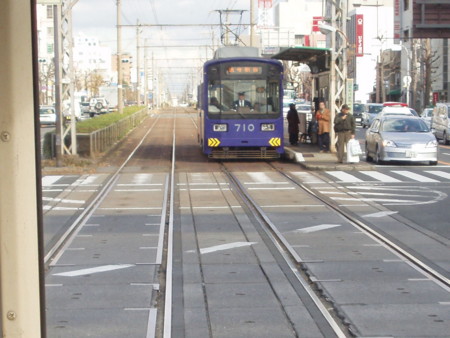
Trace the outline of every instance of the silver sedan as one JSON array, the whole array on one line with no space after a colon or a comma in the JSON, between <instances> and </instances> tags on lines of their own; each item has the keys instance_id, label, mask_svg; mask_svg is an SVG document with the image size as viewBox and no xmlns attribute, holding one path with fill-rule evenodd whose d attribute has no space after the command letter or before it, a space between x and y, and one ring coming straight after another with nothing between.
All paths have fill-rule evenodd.
<instances>
[{"instance_id":1,"label":"silver sedan","mask_svg":"<svg viewBox=\"0 0 450 338\"><path fill-rule=\"evenodd\" d=\"M426 162L432 165L437 165L437 150L438 144L436 139L426 124L421 118L413 116L384 116L375 118L372 124L366 133L366 141L365 143L366 155L368 162L373 160L379 163L386 161Z\"/></svg>"}]
</instances>

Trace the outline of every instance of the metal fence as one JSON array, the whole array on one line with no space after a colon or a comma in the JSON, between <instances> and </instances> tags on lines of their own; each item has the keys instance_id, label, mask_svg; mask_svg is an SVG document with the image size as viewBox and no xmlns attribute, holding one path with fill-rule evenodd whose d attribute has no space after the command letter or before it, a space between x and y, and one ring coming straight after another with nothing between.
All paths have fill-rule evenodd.
<instances>
[{"instance_id":1,"label":"metal fence","mask_svg":"<svg viewBox=\"0 0 450 338\"><path fill-rule=\"evenodd\" d=\"M147 109L145 108L127 117L108 127L89 133L77 133L78 153L81 154L87 155L93 158L102 153L108 151L111 147L125 136L133 129L141 123L148 115Z\"/></svg>"}]
</instances>

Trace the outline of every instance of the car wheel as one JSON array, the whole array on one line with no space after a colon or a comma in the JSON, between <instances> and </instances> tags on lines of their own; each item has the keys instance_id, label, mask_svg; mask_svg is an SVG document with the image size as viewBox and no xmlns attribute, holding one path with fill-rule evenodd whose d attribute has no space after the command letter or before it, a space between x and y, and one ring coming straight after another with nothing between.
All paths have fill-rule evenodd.
<instances>
[{"instance_id":1,"label":"car wheel","mask_svg":"<svg viewBox=\"0 0 450 338\"><path fill-rule=\"evenodd\" d=\"M366 161L368 162L372 162L373 160L373 159L369 154L369 152L367 142L365 143L365 147Z\"/></svg>"},{"instance_id":2,"label":"car wheel","mask_svg":"<svg viewBox=\"0 0 450 338\"><path fill-rule=\"evenodd\" d=\"M430 160L429 165L434 166L438 164L438 161L431 161Z\"/></svg>"},{"instance_id":3,"label":"car wheel","mask_svg":"<svg viewBox=\"0 0 450 338\"><path fill-rule=\"evenodd\" d=\"M375 155L375 162L378 164L383 164L383 161L381 159L381 152L377 144Z\"/></svg>"}]
</instances>

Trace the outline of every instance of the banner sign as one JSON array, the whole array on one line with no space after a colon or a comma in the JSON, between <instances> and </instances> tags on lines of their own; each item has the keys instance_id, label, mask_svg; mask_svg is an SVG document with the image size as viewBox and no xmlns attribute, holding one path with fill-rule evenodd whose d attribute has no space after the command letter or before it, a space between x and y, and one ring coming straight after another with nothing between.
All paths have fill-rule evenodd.
<instances>
[{"instance_id":1,"label":"banner sign","mask_svg":"<svg viewBox=\"0 0 450 338\"><path fill-rule=\"evenodd\" d=\"M349 106L350 110L350 113L353 114L353 110L354 90L354 79L352 78L347 78L346 81L345 101L345 103Z\"/></svg>"},{"instance_id":2,"label":"banner sign","mask_svg":"<svg viewBox=\"0 0 450 338\"><path fill-rule=\"evenodd\" d=\"M315 16L314 15L313 20L312 32L320 32L319 28L319 24L323 22L324 18L321 16Z\"/></svg>"},{"instance_id":3,"label":"banner sign","mask_svg":"<svg viewBox=\"0 0 450 338\"><path fill-rule=\"evenodd\" d=\"M395 45L400 43L401 33L401 28L402 30L401 23L401 14L402 16L401 9L401 1L403 0L394 0L394 41Z\"/></svg>"},{"instance_id":4,"label":"banner sign","mask_svg":"<svg viewBox=\"0 0 450 338\"><path fill-rule=\"evenodd\" d=\"M359 57L365 56L364 55L364 19L362 14L357 14L356 17L356 56Z\"/></svg>"}]
</instances>

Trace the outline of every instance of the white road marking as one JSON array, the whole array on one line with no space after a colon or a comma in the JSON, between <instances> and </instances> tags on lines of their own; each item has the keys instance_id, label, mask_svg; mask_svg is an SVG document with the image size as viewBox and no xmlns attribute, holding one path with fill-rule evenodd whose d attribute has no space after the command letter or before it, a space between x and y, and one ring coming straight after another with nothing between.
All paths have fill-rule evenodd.
<instances>
[{"instance_id":1,"label":"white road marking","mask_svg":"<svg viewBox=\"0 0 450 338\"><path fill-rule=\"evenodd\" d=\"M393 171L395 170L391 171L394 173L422 183L435 183L439 182L439 181L425 176L408 171Z\"/></svg>"},{"instance_id":2,"label":"white road marking","mask_svg":"<svg viewBox=\"0 0 450 338\"><path fill-rule=\"evenodd\" d=\"M341 181L339 182L352 183L358 183L363 182L363 181L352 175L342 171L326 171L326 173L330 175L335 177Z\"/></svg>"},{"instance_id":3,"label":"white road marking","mask_svg":"<svg viewBox=\"0 0 450 338\"><path fill-rule=\"evenodd\" d=\"M381 182L386 183L401 182L401 181L397 179L379 172L375 171L360 171L360 173L371 177Z\"/></svg>"},{"instance_id":4,"label":"white road marking","mask_svg":"<svg viewBox=\"0 0 450 338\"><path fill-rule=\"evenodd\" d=\"M83 251L86 249L84 248L70 248L70 247L65 250L67 251Z\"/></svg>"},{"instance_id":5,"label":"white road marking","mask_svg":"<svg viewBox=\"0 0 450 338\"><path fill-rule=\"evenodd\" d=\"M63 286L63 284L45 284L46 287L59 287Z\"/></svg>"},{"instance_id":6,"label":"white road marking","mask_svg":"<svg viewBox=\"0 0 450 338\"><path fill-rule=\"evenodd\" d=\"M157 309L153 308L149 310L149 314L148 321L146 338L154 338L156 335L157 314Z\"/></svg>"},{"instance_id":7,"label":"white road marking","mask_svg":"<svg viewBox=\"0 0 450 338\"><path fill-rule=\"evenodd\" d=\"M44 207L43 205L43 210L48 211L46 210L63 211L77 211L84 210L84 208L68 207L53 207L49 205L45 205Z\"/></svg>"},{"instance_id":8,"label":"white road marking","mask_svg":"<svg viewBox=\"0 0 450 338\"><path fill-rule=\"evenodd\" d=\"M322 225L313 226L305 228L293 230L295 232L310 233L325 230L334 228L342 226L341 224L320 224Z\"/></svg>"},{"instance_id":9,"label":"white road marking","mask_svg":"<svg viewBox=\"0 0 450 338\"><path fill-rule=\"evenodd\" d=\"M438 176L446 179L450 179L450 173L449 173L442 171L424 171L430 174Z\"/></svg>"},{"instance_id":10,"label":"white road marking","mask_svg":"<svg viewBox=\"0 0 450 338\"><path fill-rule=\"evenodd\" d=\"M42 189L43 192L61 192L65 190L62 189Z\"/></svg>"},{"instance_id":11,"label":"white road marking","mask_svg":"<svg viewBox=\"0 0 450 338\"><path fill-rule=\"evenodd\" d=\"M99 175L91 175L87 177L84 181L80 183L81 186L92 185L93 185L93 183L101 176Z\"/></svg>"},{"instance_id":12,"label":"white road marking","mask_svg":"<svg viewBox=\"0 0 450 338\"><path fill-rule=\"evenodd\" d=\"M150 174L143 173L139 174L135 174L132 180L132 183L137 185L144 184L150 182L153 176L153 174Z\"/></svg>"},{"instance_id":13,"label":"white road marking","mask_svg":"<svg viewBox=\"0 0 450 338\"><path fill-rule=\"evenodd\" d=\"M163 184L161 183L155 183L149 184L151 183L144 184L128 183L123 183L121 184L117 184L117 186L163 186Z\"/></svg>"},{"instance_id":14,"label":"white road marking","mask_svg":"<svg viewBox=\"0 0 450 338\"><path fill-rule=\"evenodd\" d=\"M118 208L120 207L114 208L109 208L103 207L105 208L99 208L96 210L161 210L161 207L124 207Z\"/></svg>"},{"instance_id":15,"label":"white road marking","mask_svg":"<svg viewBox=\"0 0 450 338\"><path fill-rule=\"evenodd\" d=\"M309 173L305 172L291 172L291 174L299 178L302 182L307 183L325 183L324 181Z\"/></svg>"},{"instance_id":16,"label":"white road marking","mask_svg":"<svg viewBox=\"0 0 450 338\"><path fill-rule=\"evenodd\" d=\"M88 227L97 227L101 225L99 224L86 224L83 226Z\"/></svg>"},{"instance_id":17,"label":"white road marking","mask_svg":"<svg viewBox=\"0 0 450 338\"><path fill-rule=\"evenodd\" d=\"M248 188L248 190L295 190L295 187L254 187L252 188Z\"/></svg>"},{"instance_id":18,"label":"white road marking","mask_svg":"<svg viewBox=\"0 0 450 338\"><path fill-rule=\"evenodd\" d=\"M379 212L365 215L362 217L369 218L379 218L389 216L393 214L397 214L399 212L397 211L383 211Z\"/></svg>"},{"instance_id":19,"label":"white road marking","mask_svg":"<svg viewBox=\"0 0 450 338\"><path fill-rule=\"evenodd\" d=\"M161 189L116 189L113 191L118 192L158 192L163 190Z\"/></svg>"},{"instance_id":20,"label":"white road marking","mask_svg":"<svg viewBox=\"0 0 450 338\"><path fill-rule=\"evenodd\" d=\"M375 196L388 196L392 197L394 196L409 197L407 198L414 197L418 197L420 198L424 196L422 195L411 195L409 194L407 195L403 193L393 194L395 193L380 193L368 192L360 191L358 192L348 192L349 195L356 195Z\"/></svg>"},{"instance_id":21,"label":"white road marking","mask_svg":"<svg viewBox=\"0 0 450 338\"><path fill-rule=\"evenodd\" d=\"M42 197L42 200L45 201L54 202L58 202L72 204L82 204L86 202L82 200L76 200L62 199L58 198Z\"/></svg>"},{"instance_id":22,"label":"white road marking","mask_svg":"<svg viewBox=\"0 0 450 338\"><path fill-rule=\"evenodd\" d=\"M122 269L128 268L133 266L135 265L129 264L124 264L120 265L110 265L100 266L93 268L84 269L66 272L61 273L53 274L55 276L74 277L79 276L96 273L112 271Z\"/></svg>"},{"instance_id":23,"label":"white road marking","mask_svg":"<svg viewBox=\"0 0 450 338\"><path fill-rule=\"evenodd\" d=\"M138 249L145 250L156 250L159 248L157 247L141 247Z\"/></svg>"},{"instance_id":24,"label":"white road marking","mask_svg":"<svg viewBox=\"0 0 450 338\"><path fill-rule=\"evenodd\" d=\"M44 176L42 179L42 186L50 186L52 185L57 181L63 177L64 176Z\"/></svg>"},{"instance_id":25,"label":"white road marking","mask_svg":"<svg viewBox=\"0 0 450 338\"><path fill-rule=\"evenodd\" d=\"M204 248L200 249L200 254L205 254L214 252L227 250L235 248L250 246L257 243L258 242L235 242L231 243L225 244ZM195 250L190 250L186 252L195 252Z\"/></svg>"},{"instance_id":26,"label":"white road marking","mask_svg":"<svg viewBox=\"0 0 450 338\"><path fill-rule=\"evenodd\" d=\"M373 198L355 198L335 197L331 197L331 199L341 201L351 201L368 202L372 201L373 202L381 202L400 203L419 203L422 201L410 200L391 199Z\"/></svg>"},{"instance_id":27,"label":"white road marking","mask_svg":"<svg viewBox=\"0 0 450 338\"><path fill-rule=\"evenodd\" d=\"M93 237L93 235L91 234L79 234L75 237Z\"/></svg>"},{"instance_id":28,"label":"white road marking","mask_svg":"<svg viewBox=\"0 0 450 338\"><path fill-rule=\"evenodd\" d=\"M250 173L246 173L254 180L252 181L263 183L272 183L274 182L272 178L269 177L266 173L262 172L248 172Z\"/></svg>"},{"instance_id":29,"label":"white road marking","mask_svg":"<svg viewBox=\"0 0 450 338\"><path fill-rule=\"evenodd\" d=\"M430 279L426 278L408 278L408 281L415 281L419 282L426 281L431 281Z\"/></svg>"},{"instance_id":30,"label":"white road marking","mask_svg":"<svg viewBox=\"0 0 450 338\"><path fill-rule=\"evenodd\" d=\"M245 182L244 185L280 185L289 184L289 182Z\"/></svg>"},{"instance_id":31,"label":"white road marking","mask_svg":"<svg viewBox=\"0 0 450 338\"><path fill-rule=\"evenodd\" d=\"M325 205L305 205L297 204L295 205L264 205L260 207L263 208L294 208L311 207L325 207Z\"/></svg>"}]
</instances>

